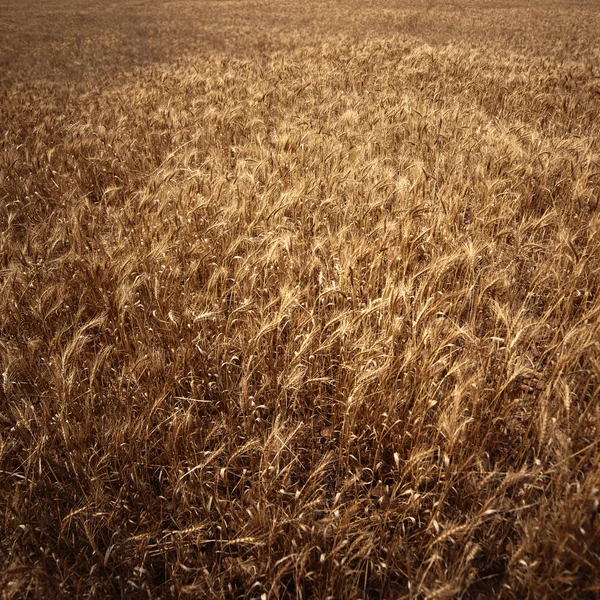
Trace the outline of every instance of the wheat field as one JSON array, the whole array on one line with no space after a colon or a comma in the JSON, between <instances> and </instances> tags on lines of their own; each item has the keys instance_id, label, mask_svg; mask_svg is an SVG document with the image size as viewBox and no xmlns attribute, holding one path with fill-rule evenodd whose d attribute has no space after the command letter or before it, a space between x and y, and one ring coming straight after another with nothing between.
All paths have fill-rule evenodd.
<instances>
[{"instance_id":1,"label":"wheat field","mask_svg":"<svg viewBox=\"0 0 600 600\"><path fill-rule=\"evenodd\" d=\"M105 2L1 0L0 16L0 598L429 599L600 598L600 3L458 0L454 2L207 0Z\"/></svg>"}]
</instances>

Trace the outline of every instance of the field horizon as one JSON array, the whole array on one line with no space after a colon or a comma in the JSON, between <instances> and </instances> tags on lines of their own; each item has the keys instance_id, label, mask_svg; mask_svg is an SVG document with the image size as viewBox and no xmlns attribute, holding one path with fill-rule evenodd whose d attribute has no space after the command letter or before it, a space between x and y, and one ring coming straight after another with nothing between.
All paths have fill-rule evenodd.
<instances>
[{"instance_id":1,"label":"field horizon","mask_svg":"<svg viewBox=\"0 0 600 600\"><path fill-rule=\"evenodd\" d=\"M600 3L464 0L454 2L217 0L0 2L0 598L356 598L599 598L600 592L600 32Z\"/></svg>"}]
</instances>

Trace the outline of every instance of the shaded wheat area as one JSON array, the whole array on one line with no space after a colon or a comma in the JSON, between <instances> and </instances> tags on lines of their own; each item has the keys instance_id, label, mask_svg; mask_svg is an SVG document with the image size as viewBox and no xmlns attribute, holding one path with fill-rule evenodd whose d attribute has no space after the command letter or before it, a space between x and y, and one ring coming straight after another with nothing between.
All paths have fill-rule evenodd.
<instances>
[{"instance_id":1,"label":"shaded wheat area","mask_svg":"<svg viewBox=\"0 0 600 600\"><path fill-rule=\"evenodd\" d=\"M402 28L407 10L390 3L382 14L373 3L356 20L388 29L359 38L320 31L321 13L286 45L274 25L269 48L249 42L230 52L194 49L177 63L131 68L111 77L96 64L77 85L59 68L51 82L26 69L2 83L0 161L0 549L2 597L261 598L595 598L600 594L600 93L598 43L589 32L598 18L593 8L574 5L555 22L539 7L465 5L488 19L460 34L447 6L415 12L412 33ZM319 10L352 17L339 2Z\"/></svg>"}]
</instances>

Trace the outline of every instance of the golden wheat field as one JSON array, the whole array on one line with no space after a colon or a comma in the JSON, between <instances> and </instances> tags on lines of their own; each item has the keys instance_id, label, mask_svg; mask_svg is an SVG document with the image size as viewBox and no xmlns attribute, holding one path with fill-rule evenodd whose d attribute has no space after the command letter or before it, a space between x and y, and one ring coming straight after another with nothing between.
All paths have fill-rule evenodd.
<instances>
[{"instance_id":1,"label":"golden wheat field","mask_svg":"<svg viewBox=\"0 0 600 600\"><path fill-rule=\"evenodd\" d=\"M306 0L128 0L113 2L0 0L0 598L361 599L600 598L600 3L593 1L456 0L451 2L395 0Z\"/></svg>"}]
</instances>

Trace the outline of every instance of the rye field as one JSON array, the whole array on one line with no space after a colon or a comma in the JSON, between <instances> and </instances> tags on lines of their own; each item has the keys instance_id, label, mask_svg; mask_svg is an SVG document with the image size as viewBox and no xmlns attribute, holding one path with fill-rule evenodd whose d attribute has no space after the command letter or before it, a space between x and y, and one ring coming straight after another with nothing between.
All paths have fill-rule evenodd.
<instances>
[{"instance_id":1,"label":"rye field","mask_svg":"<svg viewBox=\"0 0 600 600\"><path fill-rule=\"evenodd\" d=\"M305 0L105 0L0 0L0 599L38 598L363 599L600 598L600 2L523 0Z\"/></svg>"}]
</instances>

